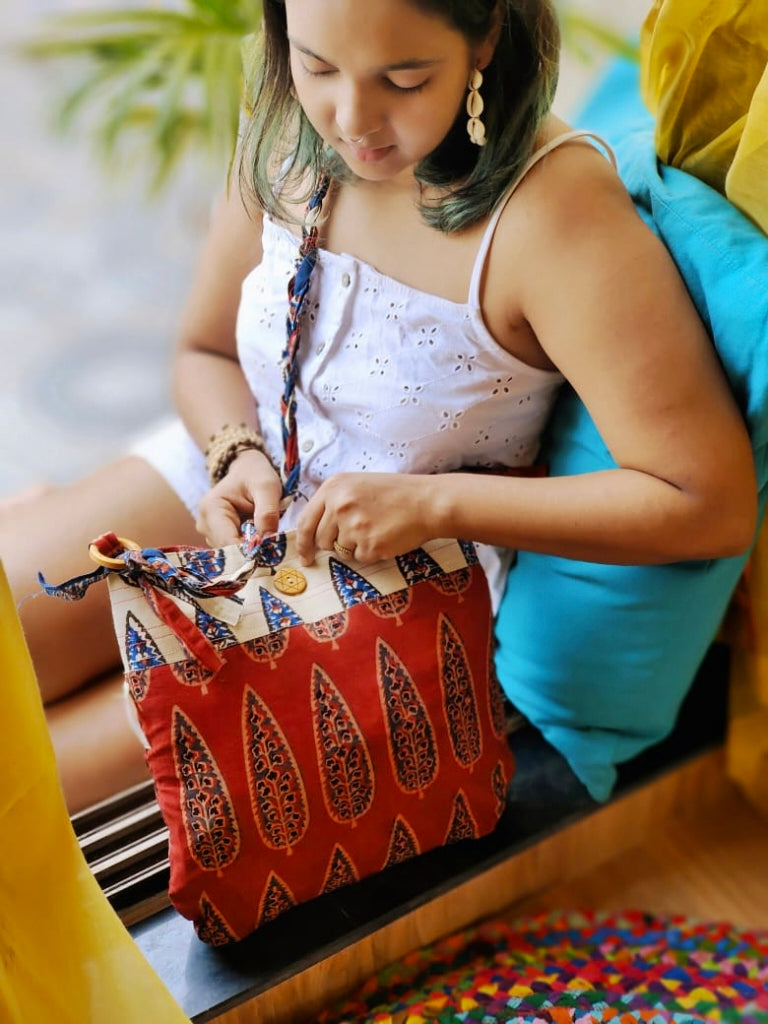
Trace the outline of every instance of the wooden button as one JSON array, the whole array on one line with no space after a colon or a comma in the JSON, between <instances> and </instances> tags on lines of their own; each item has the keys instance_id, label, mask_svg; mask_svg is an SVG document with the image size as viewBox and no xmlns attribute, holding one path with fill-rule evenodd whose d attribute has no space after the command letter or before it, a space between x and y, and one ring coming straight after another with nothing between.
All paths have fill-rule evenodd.
<instances>
[{"instance_id":1,"label":"wooden button","mask_svg":"<svg viewBox=\"0 0 768 1024\"><path fill-rule=\"evenodd\" d=\"M299 569L290 567L281 567L275 572L274 582L275 588L281 593L288 595L292 595L299 594L305 591L307 587L307 581L306 577Z\"/></svg>"}]
</instances>

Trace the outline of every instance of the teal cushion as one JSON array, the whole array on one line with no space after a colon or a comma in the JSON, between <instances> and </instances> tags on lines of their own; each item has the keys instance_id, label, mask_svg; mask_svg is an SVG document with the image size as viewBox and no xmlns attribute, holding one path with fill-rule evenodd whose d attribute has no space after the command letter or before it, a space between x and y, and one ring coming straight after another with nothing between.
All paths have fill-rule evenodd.
<instances>
[{"instance_id":1,"label":"teal cushion","mask_svg":"<svg viewBox=\"0 0 768 1024\"><path fill-rule=\"evenodd\" d=\"M679 707L718 628L747 557L640 567L593 564L521 551L509 574L497 621L497 672L509 698L563 755L596 800L607 799L616 781L616 766L663 738L673 729ZM614 146L621 174L641 215L668 245L710 334L749 426L756 460L762 515L768 490L768 239L717 192L687 174L659 164L654 153L652 120L640 101L637 65L620 61L610 71L580 117L580 124L599 133ZM541 452L553 475L570 475L616 466L582 402L566 387L557 405Z\"/></svg>"}]
</instances>

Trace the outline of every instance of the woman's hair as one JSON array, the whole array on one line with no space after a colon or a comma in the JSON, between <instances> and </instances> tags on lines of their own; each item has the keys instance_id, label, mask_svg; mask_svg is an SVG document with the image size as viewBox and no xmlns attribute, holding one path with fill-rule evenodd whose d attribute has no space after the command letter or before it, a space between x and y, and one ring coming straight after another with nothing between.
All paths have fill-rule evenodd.
<instances>
[{"instance_id":1,"label":"woman's hair","mask_svg":"<svg viewBox=\"0 0 768 1024\"><path fill-rule=\"evenodd\" d=\"M423 187L436 187L445 195L438 203L421 203L421 213L427 223L443 231L458 231L486 216L520 173L531 154L539 127L550 109L557 84L560 40L558 21L551 0L408 0L415 8L441 17L464 36L471 45L484 41L500 18L499 40L490 64L483 70L483 118L486 128L486 146L478 147L471 142L466 127L467 116L462 106L451 128L439 146L417 164L414 174ZM240 168L241 186L251 191L262 208L278 219L288 218L274 183L278 177L290 198L303 201L315 190L324 172L339 180L350 179L351 173L336 152L329 150L305 116L294 94L290 66L284 0L263 0L263 30L253 51L254 61L247 93L250 116L243 140Z\"/></svg>"}]
</instances>

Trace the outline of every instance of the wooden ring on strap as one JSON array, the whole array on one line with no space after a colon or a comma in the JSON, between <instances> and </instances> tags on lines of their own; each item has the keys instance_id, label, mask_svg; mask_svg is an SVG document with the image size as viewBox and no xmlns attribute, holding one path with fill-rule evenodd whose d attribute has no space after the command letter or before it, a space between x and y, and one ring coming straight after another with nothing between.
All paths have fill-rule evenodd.
<instances>
[{"instance_id":1,"label":"wooden ring on strap","mask_svg":"<svg viewBox=\"0 0 768 1024\"><path fill-rule=\"evenodd\" d=\"M119 570L125 567L124 559L115 556L127 550L141 550L140 545L131 540L119 537L112 533L106 533L95 539L89 546L89 556L95 563L106 568Z\"/></svg>"}]
</instances>

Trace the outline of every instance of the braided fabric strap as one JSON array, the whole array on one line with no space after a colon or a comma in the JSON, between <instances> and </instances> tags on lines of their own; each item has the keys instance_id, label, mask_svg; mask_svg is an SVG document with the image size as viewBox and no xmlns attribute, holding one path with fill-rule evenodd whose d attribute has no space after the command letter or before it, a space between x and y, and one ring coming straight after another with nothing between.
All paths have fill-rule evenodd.
<instances>
[{"instance_id":1,"label":"braided fabric strap","mask_svg":"<svg viewBox=\"0 0 768 1024\"><path fill-rule=\"evenodd\" d=\"M297 497L300 468L296 416L296 382L298 374L298 353L301 335L301 316L311 277L317 258L317 225L330 179L326 176L321 181L317 190L309 200L302 232L302 240L296 261L295 272L288 284L288 311L286 321L286 345L282 355L282 367L284 386L281 402L282 433L284 457L281 473L284 497Z\"/></svg>"}]
</instances>

